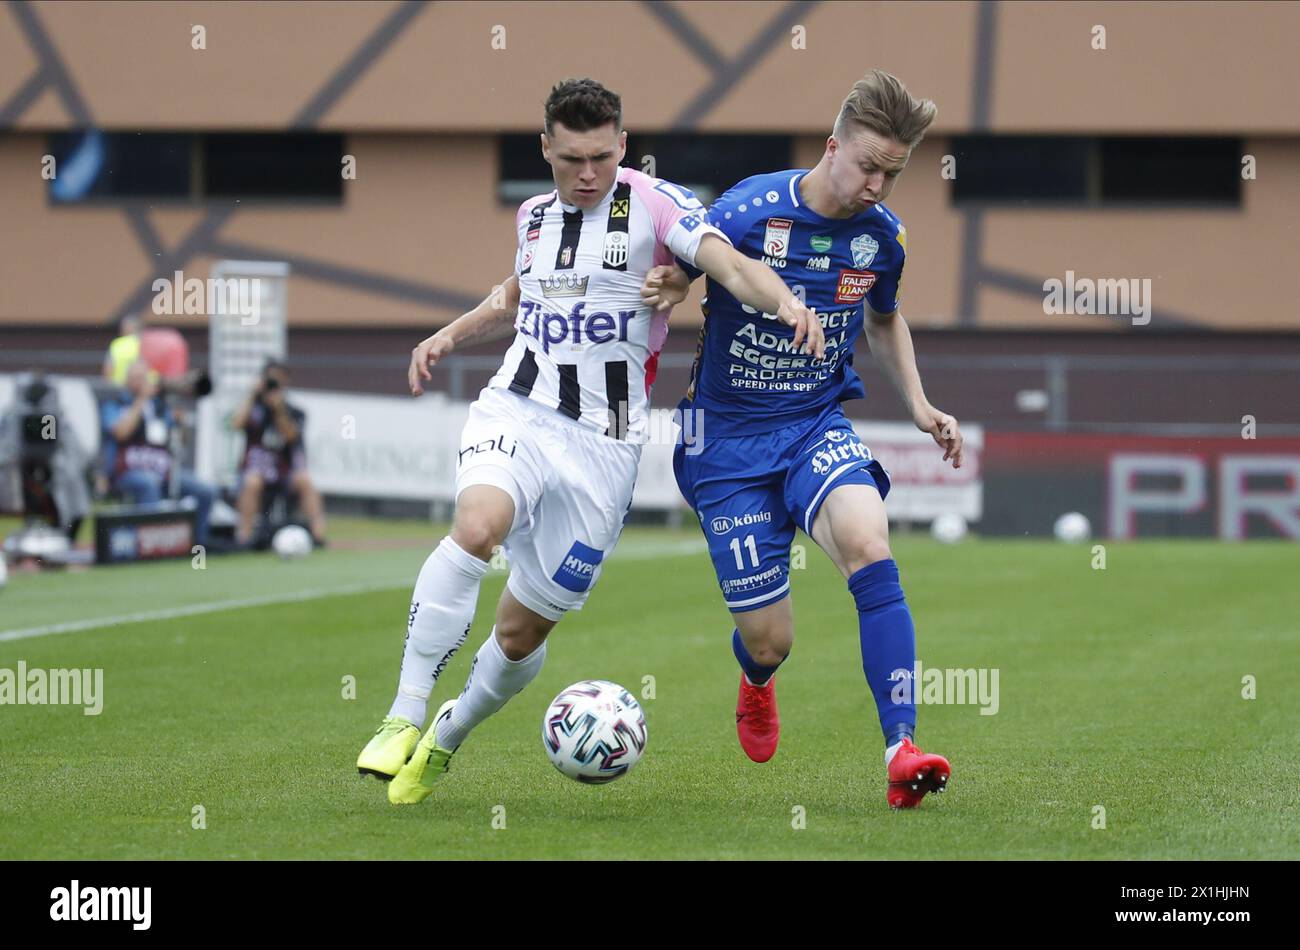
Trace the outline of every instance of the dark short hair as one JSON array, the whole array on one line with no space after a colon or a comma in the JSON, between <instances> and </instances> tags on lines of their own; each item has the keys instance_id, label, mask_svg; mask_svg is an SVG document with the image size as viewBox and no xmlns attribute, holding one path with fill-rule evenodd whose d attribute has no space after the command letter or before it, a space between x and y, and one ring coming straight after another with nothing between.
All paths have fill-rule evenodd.
<instances>
[{"instance_id":1,"label":"dark short hair","mask_svg":"<svg viewBox=\"0 0 1300 950\"><path fill-rule=\"evenodd\" d=\"M553 134L554 124L559 123L574 131L583 132L599 128L613 121L616 131L621 130L621 97L591 78L565 79L553 87L545 103L545 129L548 135Z\"/></svg>"}]
</instances>

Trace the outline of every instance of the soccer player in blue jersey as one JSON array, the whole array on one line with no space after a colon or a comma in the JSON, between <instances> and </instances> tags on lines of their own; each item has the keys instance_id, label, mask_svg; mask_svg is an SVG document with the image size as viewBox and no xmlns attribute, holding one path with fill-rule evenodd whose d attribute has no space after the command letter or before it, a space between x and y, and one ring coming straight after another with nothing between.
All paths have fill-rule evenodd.
<instances>
[{"instance_id":1,"label":"soccer player in blue jersey","mask_svg":"<svg viewBox=\"0 0 1300 950\"><path fill-rule=\"evenodd\" d=\"M955 468L962 463L962 438L956 419L929 404L917 370L910 333L899 309L899 287L906 255L906 232L900 220L883 204L937 112L933 102L915 100L894 76L873 70L845 98L821 159L813 170L789 170L745 179L716 200L707 217L742 253L767 263L818 313L825 333L824 358L797 353L792 331L771 316L746 307L711 278L707 285L704 328L683 412L702 412L709 435L689 451L679 444L673 461L679 486L702 523L724 598L734 617L733 649L742 671L737 710L737 733L748 757L760 763L774 755L780 733L774 675L794 643L788 557L796 526L812 537L844 575L857 610L864 673L876 703L886 747L887 801L894 808L916 807L927 792L944 790L951 770L946 758L922 753L912 741L917 716L910 690L895 689L915 668L914 626L889 545L885 505L890 480L843 414L841 402L866 395L852 364L854 343L863 330L874 358L902 398L917 428L930 433ZM673 266L649 276L671 303L685 295L687 272Z\"/></svg>"}]
</instances>

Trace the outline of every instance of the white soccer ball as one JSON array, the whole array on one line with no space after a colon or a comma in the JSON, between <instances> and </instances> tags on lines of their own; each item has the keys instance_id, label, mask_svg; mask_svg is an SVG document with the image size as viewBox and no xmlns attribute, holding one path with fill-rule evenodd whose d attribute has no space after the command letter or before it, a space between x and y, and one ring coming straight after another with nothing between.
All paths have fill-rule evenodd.
<instances>
[{"instance_id":1,"label":"white soccer ball","mask_svg":"<svg viewBox=\"0 0 1300 950\"><path fill-rule=\"evenodd\" d=\"M968 529L967 521L960 515L954 512L945 512L936 517L931 525L932 536L941 543L952 544L959 542L966 536Z\"/></svg>"},{"instance_id":2,"label":"white soccer ball","mask_svg":"<svg viewBox=\"0 0 1300 950\"><path fill-rule=\"evenodd\" d=\"M1091 529L1090 522L1083 514L1076 512L1070 512L1060 516L1054 524L1053 531L1056 538L1062 542L1073 543L1085 541L1090 537Z\"/></svg>"},{"instance_id":3,"label":"white soccer ball","mask_svg":"<svg viewBox=\"0 0 1300 950\"><path fill-rule=\"evenodd\" d=\"M309 532L300 525L288 525L279 529L272 538L272 549L281 559L290 560L304 558L313 551L313 541Z\"/></svg>"},{"instance_id":4,"label":"white soccer ball","mask_svg":"<svg viewBox=\"0 0 1300 950\"><path fill-rule=\"evenodd\" d=\"M640 759L646 746L647 732L643 711L633 696L621 686L607 681L589 680L573 684L558 694L547 709L542 721L542 740L551 763L563 774L580 782L594 784L611 782L627 773Z\"/></svg>"}]
</instances>

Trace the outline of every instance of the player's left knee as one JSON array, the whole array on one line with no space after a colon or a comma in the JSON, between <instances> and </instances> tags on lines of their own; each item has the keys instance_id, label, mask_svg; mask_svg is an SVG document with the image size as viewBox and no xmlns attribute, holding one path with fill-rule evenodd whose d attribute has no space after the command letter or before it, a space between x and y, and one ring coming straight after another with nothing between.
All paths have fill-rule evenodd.
<instances>
[{"instance_id":1,"label":"player's left knee","mask_svg":"<svg viewBox=\"0 0 1300 950\"><path fill-rule=\"evenodd\" d=\"M508 660L516 662L529 656L539 648L545 640L550 626L533 623L518 619L502 619L498 620L495 633L502 651Z\"/></svg>"},{"instance_id":2,"label":"player's left knee","mask_svg":"<svg viewBox=\"0 0 1300 950\"><path fill-rule=\"evenodd\" d=\"M845 566L847 573L851 575L871 564L892 558L892 553L887 540L882 537L872 537L859 544L848 554Z\"/></svg>"}]
</instances>

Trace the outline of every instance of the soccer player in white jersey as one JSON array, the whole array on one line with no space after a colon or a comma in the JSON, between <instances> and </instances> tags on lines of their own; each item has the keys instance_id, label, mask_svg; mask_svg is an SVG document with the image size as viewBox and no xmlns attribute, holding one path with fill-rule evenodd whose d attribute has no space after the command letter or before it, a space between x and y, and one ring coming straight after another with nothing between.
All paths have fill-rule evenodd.
<instances>
[{"instance_id":1,"label":"soccer player in white jersey","mask_svg":"<svg viewBox=\"0 0 1300 950\"><path fill-rule=\"evenodd\" d=\"M547 635L567 611L582 608L620 534L631 500L641 447L648 437L649 394L667 331L668 310L653 311L641 298L649 270L679 258L706 272L741 300L794 328L798 348L823 353L821 324L771 269L738 253L719 230L703 221L703 207L687 190L619 165L627 148L619 96L590 79L557 84L546 101L542 153L552 167L556 190L525 201L518 212L515 273L480 305L417 345L407 377L413 395L420 395L430 368L456 348L516 334L501 368L472 405L459 448L453 528L426 560L415 584L398 690L390 711L357 760L358 770L389 781L388 798L395 804L416 804L428 795L468 733L534 679L544 662ZM504 544L512 569L497 607L494 630L477 652L461 696L442 705L423 738L420 732L437 678L469 634L480 586L495 547Z\"/></svg>"}]
</instances>

